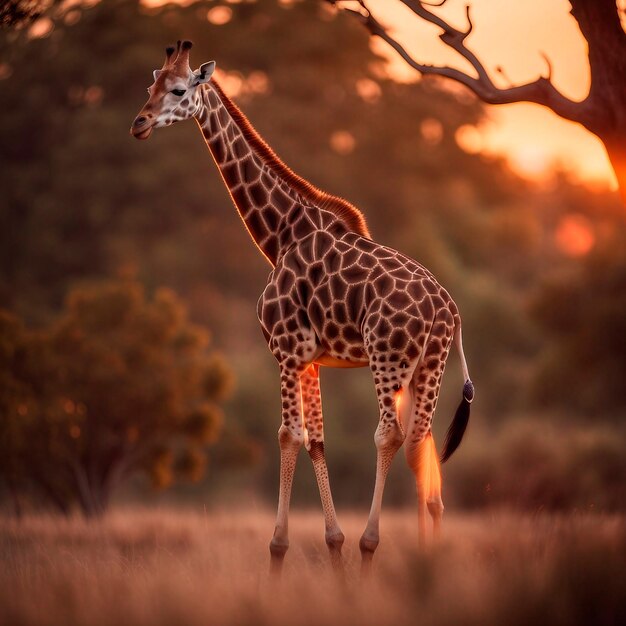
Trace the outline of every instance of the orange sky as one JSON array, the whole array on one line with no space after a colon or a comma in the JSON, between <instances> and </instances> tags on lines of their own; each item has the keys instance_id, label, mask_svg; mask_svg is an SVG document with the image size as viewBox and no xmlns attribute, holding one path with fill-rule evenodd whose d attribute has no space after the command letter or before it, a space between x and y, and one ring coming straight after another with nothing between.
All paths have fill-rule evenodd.
<instances>
[{"instance_id":1,"label":"orange sky","mask_svg":"<svg viewBox=\"0 0 626 626\"><path fill-rule=\"evenodd\" d=\"M504 86L532 81L548 68L541 52L548 56L552 64L552 79L555 86L571 99L582 100L588 92L590 79L585 42L571 13L568 0L470 0L474 28L466 42L491 72L495 83ZM521 175L540 180L548 178L555 167L569 171L576 178L598 186L617 188L616 180L602 144L596 137L579 125L562 119L544 107L528 103L487 106L488 119L476 132L468 133L473 149L505 156L513 169ZM445 64L471 71L466 61L440 41L438 28L418 18L398 0L369 0L369 5L376 16L418 61L430 64ZM380 39L372 39L374 50L389 58L389 70L400 80L416 80L420 76L409 67ZM432 9L461 29L466 26L465 11L467 0L448 0L443 8ZM159 5L172 1L188 4L194 0L144 0L146 4ZM503 77L494 71L496 65L504 69ZM243 0L225 0L235 5Z\"/></svg>"},{"instance_id":2,"label":"orange sky","mask_svg":"<svg viewBox=\"0 0 626 626\"><path fill-rule=\"evenodd\" d=\"M471 0L471 12L474 28L466 42L492 73L495 83L506 87L507 81L492 70L501 65L509 82L518 84L533 80L547 69L541 51L550 58L553 68L553 84L568 97L575 100L582 100L588 91L590 79L586 53L586 43L569 11L570 7L568 0ZM513 168L520 173L535 178L543 178L556 165L572 172L576 177L591 183L616 187L614 176L601 142L579 125L563 120L544 107L528 103L488 106L489 119L476 138L482 150L505 155ZM419 61L430 64L448 64L465 70L470 69L464 59L439 40L440 29L421 20L397 0L370 0L372 11ZM448 0L444 7L434 10L460 28L465 28L465 0ZM390 56L392 72L407 79L414 79L416 74L382 40L377 41L376 50Z\"/></svg>"}]
</instances>

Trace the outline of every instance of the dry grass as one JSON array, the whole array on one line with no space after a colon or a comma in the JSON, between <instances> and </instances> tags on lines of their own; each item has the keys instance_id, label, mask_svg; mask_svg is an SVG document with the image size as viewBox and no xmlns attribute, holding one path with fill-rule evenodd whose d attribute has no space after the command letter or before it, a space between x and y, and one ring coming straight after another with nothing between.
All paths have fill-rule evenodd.
<instances>
[{"instance_id":1,"label":"dry grass","mask_svg":"<svg viewBox=\"0 0 626 626\"><path fill-rule=\"evenodd\" d=\"M45 516L30 516L20 521L0 517L0 623L15 625L142 625L277 624L292 625L357 624L361 625L518 624L625 624L626 564L626 522L624 518L585 515L516 517L511 514L447 517L443 541L424 555L415 552L416 529L414 513L384 512L383 533L372 580L366 584L358 582L358 538L365 522L365 513L340 516L347 537L345 582L340 584L329 567L325 549L321 514L294 513L291 522L291 544L281 585L268 582L268 541L274 524L271 513L222 512L206 514L188 511L131 509L114 511L99 523Z\"/></svg>"}]
</instances>

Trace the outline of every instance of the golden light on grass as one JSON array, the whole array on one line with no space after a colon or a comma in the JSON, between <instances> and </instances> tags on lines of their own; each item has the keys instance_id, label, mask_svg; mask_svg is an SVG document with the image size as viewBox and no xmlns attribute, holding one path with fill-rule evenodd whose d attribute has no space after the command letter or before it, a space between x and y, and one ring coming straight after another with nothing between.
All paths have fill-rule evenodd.
<instances>
[{"instance_id":1,"label":"golden light on grass","mask_svg":"<svg viewBox=\"0 0 626 626\"><path fill-rule=\"evenodd\" d=\"M339 512L346 539L343 550L346 568L345 579L340 585L331 568L325 544L321 512L294 512L290 518L290 548L286 557L284 575L278 588L268 579L268 540L274 525L273 514L247 504L246 512L136 509L114 510L101 521L39 515L16 520L0 516L0 543L4 561L0 573L0 623L28 626L76 626L80 624L183 624L187 626L263 624L282 626L353 624L376 626L380 624L442 626L452 624L483 626L520 623L566 623L570 626L619 623L618 615L624 605L622 581L626 557L626 524L622 516L583 515L555 516L540 514L529 516L495 513L444 517L442 541L426 553L417 553L416 512L384 511L381 522L381 542L374 558L373 576L366 586L359 582L359 540L367 513Z\"/></svg>"},{"instance_id":2,"label":"golden light on grass","mask_svg":"<svg viewBox=\"0 0 626 626\"><path fill-rule=\"evenodd\" d=\"M590 223L584 216L580 215L566 217L561 220L555 233L555 240L558 247L566 255L575 257L584 255L590 252L595 243L595 236Z\"/></svg>"}]
</instances>

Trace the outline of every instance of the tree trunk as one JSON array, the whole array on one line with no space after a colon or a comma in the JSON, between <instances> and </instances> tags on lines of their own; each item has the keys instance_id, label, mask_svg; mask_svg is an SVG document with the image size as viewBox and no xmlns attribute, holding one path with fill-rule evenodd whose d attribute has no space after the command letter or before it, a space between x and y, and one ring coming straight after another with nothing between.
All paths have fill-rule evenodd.
<instances>
[{"instance_id":1,"label":"tree trunk","mask_svg":"<svg viewBox=\"0 0 626 626\"><path fill-rule=\"evenodd\" d=\"M615 0L570 0L572 12L588 45L588 55L591 74L591 84L588 98L589 110L587 115L579 120L581 124L600 138L604 145L617 178L620 196L626 207L626 34L620 21Z\"/></svg>"},{"instance_id":2,"label":"tree trunk","mask_svg":"<svg viewBox=\"0 0 626 626\"><path fill-rule=\"evenodd\" d=\"M109 505L111 494L118 484L121 476L116 468L122 469L123 465L118 461L106 470L96 471L96 468L92 465L90 474L88 475L82 464L78 463L74 464L74 476L78 499L83 514L88 518L97 518L102 516L105 512Z\"/></svg>"},{"instance_id":3,"label":"tree trunk","mask_svg":"<svg viewBox=\"0 0 626 626\"><path fill-rule=\"evenodd\" d=\"M89 518L99 516L101 512L98 506L97 499L92 487L89 482L85 468L78 462L73 463L73 473L79 505L85 517Z\"/></svg>"},{"instance_id":4,"label":"tree trunk","mask_svg":"<svg viewBox=\"0 0 626 626\"><path fill-rule=\"evenodd\" d=\"M13 507L13 513L17 519L21 519L23 513L19 491L13 479L9 478L7 482L11 500Z\"/></svg>"},{"instance_id":5,"label":"tree trunk","mask_svg":"<svg viewBox=\"0 0 626 626\"><path fill-rule=\"evenodd\" d=\"M82 507L84 515L89 518L100 518L105 512L108 506L108 495L103 490L96 487L91 487L87 506Z\"/></svg>"},{"instance_id":6,"label":"tree trunk","mask_svg":"<svg viewBox=\"0 0 626 626\"><path fill-rule=\"evenodd\" d=\"M37 484L52 505L61 513L65 516L69 516L71 510L70 503L59 494L53 487L40 477L37 477Z\"/></svg>"},{"instance_id":7,"label":"tree trunk","mask_svg":"<svg viewBox=\"0 0 626 626\"><path fill-rule=\"evenodd\" d=\"M599 137L603 142L616 176L622 202L626 207L626 132L620 135L607 137Z\"/></svg>"}]
</instances>

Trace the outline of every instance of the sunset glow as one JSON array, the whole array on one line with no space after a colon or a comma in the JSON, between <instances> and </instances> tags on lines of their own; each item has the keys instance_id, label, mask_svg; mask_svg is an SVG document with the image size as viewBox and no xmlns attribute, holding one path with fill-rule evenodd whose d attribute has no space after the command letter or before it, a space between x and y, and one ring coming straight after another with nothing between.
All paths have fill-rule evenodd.
<instances>
[{"instance_id":1,"label":"sunset glow","mask_svg":"<svg viewBox=\"0 0 626 626\"><path fill-rule=\"evenodd\" d=\"M353 135L349 131L343 130L337 130L331 136L329 142L332 149L338 154L344 156L351 153L354 149L356 145L356 141Z\"/></svg>"},{"instance_id":2,"label":"sunset glow","mask_svg":"<svg viewBox=\"0 0 626 626\"><path fill-rule=\"evenodd\" d=\"M568 216L561 221L555 233L555 240L557 245L561 250L565 254L573 257L585 255L591 250L595 242L595 237L590 222L583 216L579 215L577 216Z\"/></svg>"},{"instance_id":3,"label":"sunset glow","mask_svg":"<svg viewBox=\"0 0 626 626\"><path fill-rule=\"evenodd\" d=\"M396 412L399 416L400 412L401 414L403 395L403 391L401 388L395 395L394 401L395 405Z\"/></svg>"},{"instance_id":4,"label":"sunset glow","mask_svg":"<svg viewBox=\"0 0 626 626\"><path fill-rule=\"evenodd\" d=\"M441 496L441 474L439 462L434 440L432 435L428 435L421 444L418 482L425 491L425 497L427 501Z\"/></svg>"},{"instance_id":5,"label":"sunset glow","mask_svg":"<svg viewBox=\"0 0 626 626\"><path fill-rule=\"evenodd\" d=\"M0 71L0 502L0 624L56 626L99 624L237 626L243 622L288 626L363 624L500 626L510 621L587 626L617 623L623 611L626 544L626 393L626 31L625 0L12 0L2 4ZM492 103L528 98L545 104L484 105L470 88Z\"/></svg>"},{"instance_id":6,"label":"sunset glow","mask_svg":"<svg viewBox=\"0 0 626 626\"><path fill-rule=\"evenodd\" d=\"M546 55L552 66L552 82L570 99L583 100L589 90L590 79L586 43L571 15L568 0L560 0L549 3L533 0L524 3L494 2L487 0L475 0L470 4L474 28L466 42L488 68L495 83L503 87L528 82L547 72ZM577 124L562 119L544 107L528 103L487 106L487 121L479 128L481 152L505 156L511 168L521 175L533 179L544 179L557 169L562 169L584 181L616 188L616 180L603 146L596 137ZM414 16L410 10L399 2L386 0L373 0L369 3L376 16L418 61L435 65L448 65L473 73L468 63L439 39L439 29ZM408 81L420 80L420 76L381 40L372 40L372 47L388 59L388 70L397 80ZM459 28L466 27L465 3L451 0L440 9L432 9ZM464 150L475 151L479 144L477 133L470 139L464 130L465 137L457 137ZM459 87L460 92L470 93L463 87Z\"/></svg>"},{"instance_id":7,"label":"sunset glow","mask_svg":"<svg viewBox=\"0 0 626 626\"><path fill-rule=\"evenodd\" d=\"M215 25L223 25L227 23L231 20L232 16L232 11L229 7L221 6L216 6L208 11L207 16L207 20L211 23Z\"/></svg>"},{"instance_id":8,"label":"sunset glow","mask_svg":"<svg viewBox=\"0 0 626 626\"><path fill-rule=\"evenodd\" d=\"M476 154L482 152L484 145L484 138L479 129L472 125L466 125L459 127L455 135L455 139L460 148L470 154Z\"/></svg>"},{"instance_id":9,"label":"sunset glow","mask_svg":"<svg viewBox=\"0 0 626 626\"><path fill-rule=\"evenodd\" d=\"M495 83L502 87L531 81L548 71L544 53L553 67L552 81L566 96L581 101L588 92L590 80L586 43L571 15L568 0L556 0L549 3L533 0L523 3L493 2L489 0L474 0L471 4L473 31L466 41L490 71ZM511 169L523 177L541 181L550 178L556 170L563 170L574 178L597 187L617 188L617 182L603 145L596 137L578 124L563 119L544 107L529 102L495 106L486 105L487 119L476 129L463 128L456 138L461 148L468 152L505 157ZM470 72L467 62L439 40L439 29L415 17L408 8L396 0L372 0L369 4L376 16L417 60L430 64L446 64ZM372 39L371 48L388 60L387 70L395 79L405 82L419 81L421 77L381 40ZM434 10L458 27L465 27L465 2L449 0L443 8ZM355 87L363 100L374 103L380 96L380 90L374 81L362 78ZM233 8L221 5L208 10L207 19L212 25L224 25L232 19ZM338 154L347 155L354 149L353 141L342 135L331 138L331 145ZM147 6L158 7L174 1L185 6L195 0L142 0ZM465 88L448 81L451 88L463 97L473 97ZM227 4L236 5L241 0L228 0ZM427 143L433 138L425 136Z\"/></svg>"}]
</instances>

